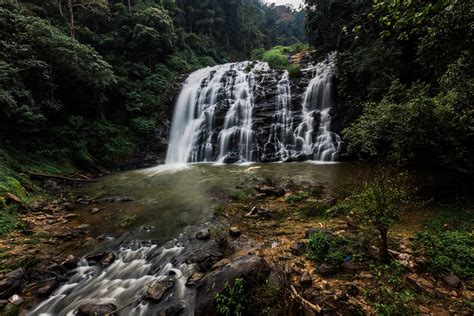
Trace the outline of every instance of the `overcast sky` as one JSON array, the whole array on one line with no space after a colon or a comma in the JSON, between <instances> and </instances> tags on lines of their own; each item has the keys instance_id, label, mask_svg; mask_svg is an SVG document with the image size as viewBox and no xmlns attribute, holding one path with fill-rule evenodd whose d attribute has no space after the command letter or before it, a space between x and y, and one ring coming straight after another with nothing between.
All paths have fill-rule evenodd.
<instances>
[{"instance_id":1,"label":"overcast sky","mask_svg":"<svg viewBox=\"0 0 474 316\"><path fill-rule=\"evenodd\" d=\"M267 0L265 1L269 3L284 4L291 4L296 7L303 3L303 0Z\"/></svg>"}]
</instances>

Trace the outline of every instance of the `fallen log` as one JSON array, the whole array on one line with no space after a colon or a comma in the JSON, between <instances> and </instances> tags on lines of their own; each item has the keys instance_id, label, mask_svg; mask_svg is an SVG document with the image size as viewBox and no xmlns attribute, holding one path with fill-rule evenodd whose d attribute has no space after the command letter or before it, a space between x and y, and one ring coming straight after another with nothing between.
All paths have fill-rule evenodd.
<instances>
[{"instance_id":1,"label":"fallen log","mask_svg":"<svg viewBox=\"0 0 474 316\"><path fill-rule=\"evenodd\" d=\"M37 172L25 171L27 174L33 177L46 178L50 178L63 180L75 182L98 182L98 180L90 179L79 178L75 178L59 175L55 175L40 173Z\"/></svg>"}]
</instances>

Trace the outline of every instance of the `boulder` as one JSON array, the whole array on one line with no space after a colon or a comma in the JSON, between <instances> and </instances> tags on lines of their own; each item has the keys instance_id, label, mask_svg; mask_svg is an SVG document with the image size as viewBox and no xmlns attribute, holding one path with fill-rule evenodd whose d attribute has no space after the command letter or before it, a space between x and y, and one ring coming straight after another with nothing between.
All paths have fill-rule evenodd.
<instances>
[{"instance_id":1,"label":"boulder","mask_svg":"<svg viewBox=\"0 0 474 316\"><path fill-rule=\"evenodd\" d=\"M174 281L158 281L148 288L147 292L143 295L143 299L158 302L166 295L170 292L174 285Z\"/></svg>"},{"instance_id":2,"label":"boulder","mask_svg":"<svg viewBox=\"0 0 474 316\"><path fill-rule=\"evenodd\" d=\"M110 265L114 262L116 258L114 253L108 253L100 260L100 264L102 267L106 267Z\"/></svg>"},{"instance_id":3,"label":"boulder","mask_svg":"<svg viewBox=\"0 0 474 316\"><path fill-rule=\"evenodd\" d=\"M90 214L95 214L99 212L100 212L101 209L99 208L92 208L90 212L92 213Z\"/></svg>"},{"instance_id":4,"label":"boulder","mask_svg":"<svg viewBox=\"0 0 474 316\"><path fill-rule=\"evenodd\" d=\"M306 247L306 245L304 241L297 241L293 243L290 249L290 252L295 255L299 256L305 253Z\"/></svg>"},{"instance_id":5,"label":"boulder","mask_svg":"<svg viewBox=\"0 0 474 316\"><path fill-rule=\"evenodd\" d=\"M312 279L311 275L307 272L304 272L300 279L300 284L303 286L311 286L312 284Z\"/></svg>"},{"instance_id":6,"label":"boulder","mask_svg":"<svg viewBox=\"0 0 474 316\"><path fill-rule=\"evenodd\" d=\"M117 310L117 306L113 304L84 304L86 305L81 305L78 309L77 316L106 316L104 315L111 316L118 316L118 314L113 311Z\"/></svg>"},{"instance_id":7,"label":"boulder","mask_svg":"<svg viewBox=\"0 0 474 316\"><path fill-rule=\"evenodd\" d=\"M222 293L226 284L233 284L237 278L244 278L246 289L251 289L264 283L270 273L270 269L265 260L261 257L253 255L247 255L238 258L226 265L206 275L197 285L197 292L195 310L195 315L216 315L215 297L216 293Z\"/></svg>"},{"instance_id":8,"label":"boulder","mask_svg":"<svg viewBox=\"0 0 474 316\"><path fill-rule=\"evenodd\" d=\"M336 270L334 266L329 264L324 263L320 265L317 268L318 273L323 276L327 276L332 274L335 273Z\"/></svg>"},{"instance_id":9,"label":"boulder","mask_svg":"<svg viewBox=\"0 0 474 316\"><path fill-rule=\"evenodd\" d=\"M461 282L461 281L456 275L451 272L450 274L443 277L443 282L449 287L453 288L457 288L460 286Z\"/></svg>"},{"instance_id":10,"label":"boulder","mask_svg":"<svg viewBox=\"0 0 474 316\"><path fill-rule=\"evenodd\" d=\"M39 297L43 297L45 298L51 295L56 288L58 288L59 284L59 282L55 279L51 279L53 280L49 280L39 285L39 287L36 291L36 293Z\"/></svg>"},{"instance_id":11,"label":"boulder","mask_svg":"<svg viewBox=\"0 0 474 316\"><path fill-rule=\"evenodd\" d=\"M286 194L285 190L284 190L280 188L273 187L266 185L260 185L255 187L255 189L260 193L264 194L267 196L273 196L280 197Z\"/></svg>"},{"instance_id":12,"label":"boulder","mask_svg":"<svg viewBox=\"0 0 474 316\"><path fill-rule=\"evenodd\" d=\"M22 284L22 280L24 276L25 272L22 268L20 268L6 274L3 280L0 281L0 298L2 298L6 299L10 297L14 294L21 289Z\"/></svg>"},{"instance_id":13,"label":"boulder","mask_svg":"<svg viewBox=\"0 0 474 316\"><path fill-rule=\"evenodd\" d=\"M238 228L238 227L233 226L229 228L229 232L230 236L234 237L236 238L240 236L241 232Z\"/></svg>"},{"instance_id":14,"label":"boulder","mask_svg":"<svg viewBox=\"0 0 474 316\"><path fill-rule=\"evenodd\" d=\"M201 230L196 233L196 238L200 240L205 240L210 239L210 229L208 228L206 228Z\"/></svg>"},{"instance_id":15,"label":"boulder","mask_svg":"<svg viewBox=\"0 0 474 316\"><path fill-rule=\"evenodd\" d=\"M72 255L68 255L65 260L60 264L67 270L75 269L76 268L78 263L76 258Z\"/></svg>"}]
</instances>

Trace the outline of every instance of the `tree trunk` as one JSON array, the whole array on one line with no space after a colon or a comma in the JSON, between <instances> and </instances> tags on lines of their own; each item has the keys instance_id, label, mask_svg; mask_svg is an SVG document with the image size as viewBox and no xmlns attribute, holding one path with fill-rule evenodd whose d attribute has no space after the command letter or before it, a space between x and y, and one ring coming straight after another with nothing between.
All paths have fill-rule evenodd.
<instances>
[{"instance_id":1,"label":"tree trunk","mask_svg":"<svg viewBox=\"0 0 474 316\"><path fill-rule=\"evenodd\" d=\"M131 11L131 0L128 0L128 7L130 13Z\"/></svg>"},{"instance_id":2,"label":"tree trunk","mask_svg":"<svg viewBox=\"0 0 474 316\"><path fill-rule=\"evenodd\" d=\"M379 260L382 262L386 263L390 261L391 257L388 250L388 229L386 228L379 228L380 237L379 254Z\"/></svg>"},{"instance_id":3,"label":"tree trunk","mask_svg":"<svg viewBox=\"0 0 474 316\"><path fill-rule=\"evenodd\" d=\"M75 39L75 23L74 19L73 2L75 0L68 0L67 6L68 4L69 17L70 21L69 24L70 30L70 34L71 38Z\"/></svg>"}]
</instances>

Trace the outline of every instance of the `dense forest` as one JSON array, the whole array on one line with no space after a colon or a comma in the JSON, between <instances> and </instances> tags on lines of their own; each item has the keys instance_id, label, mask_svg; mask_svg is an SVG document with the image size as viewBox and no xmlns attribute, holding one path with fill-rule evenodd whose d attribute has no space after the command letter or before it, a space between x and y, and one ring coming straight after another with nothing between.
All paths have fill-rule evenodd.
<instances>
[{"instance_id":1,"label":"dense forest","mask_svg":"<svg viewBox=\"0 0 474 316\"><path fill-rule=\"evenodd\" d=\"M0 0L0 315L18 315L356 315L473 314L474 280L474 194L474 1L461 0L304 0L298 8L259 0Z\"/></svg>"},{"instance_id":2,"label":"dense forest","mask_svg":"<svg viewBox=\"0 0 474 316\"><path fill-rule=\"evenodd\" d=\"M348 144L348 153L365 158L381 160L386 163L404 165L408 163L441 166L467 174L473 174L474 112L473 102L474 96L473 57L472 53L474 29L474 8L471 1L447 0L417 1L362 1L306 0L307 13L306 30L311 42L316 47L318 57L337 50L337 87L340 110L345 120L344 138Z\"/></svg>"},{"instance_id":3,"label":"dense forest","mask_svg":"<svg viewBox=\"0 0 474 316\"><path fill-rule=\"evenodd\" d=\"M167 90L177 75L210 65L249 58L254 49L304 42L304 12L285 6L266 5L259 1L191 0L168 1L162 0L75 0L63 1L59 0L33 1L1 1L0 14L0 113L1 162L5 165L12 161L8 156L21 157L24 163L40 166L73 164L82 167L114 162L132 155L142 142L153 135L154 128L164 122L163 105Z\"/></svg>"}]
</instances>

